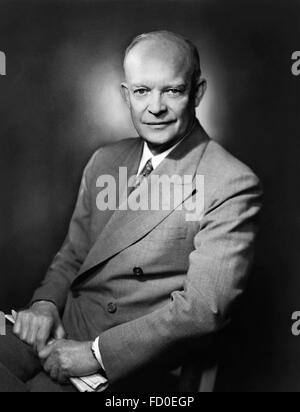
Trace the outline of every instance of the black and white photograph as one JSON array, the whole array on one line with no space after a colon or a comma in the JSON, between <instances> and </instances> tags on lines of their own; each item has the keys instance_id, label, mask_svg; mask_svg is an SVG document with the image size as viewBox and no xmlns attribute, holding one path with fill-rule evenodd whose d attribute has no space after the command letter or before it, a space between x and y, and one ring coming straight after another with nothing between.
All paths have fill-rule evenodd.
<instances>
[{"instance_id":1,"label":"black and white photograph","mask_svg":"<svg viewBox=\"0 0 300 412\"><path fill-rule=\"evenodd\" d=\"M101 407L155 408L160 407L200 407L201 393L300 392L300 190L300 0L0 0L0 176L0 392L21 393L99 393Z\"/></svg>"}]
</instances>

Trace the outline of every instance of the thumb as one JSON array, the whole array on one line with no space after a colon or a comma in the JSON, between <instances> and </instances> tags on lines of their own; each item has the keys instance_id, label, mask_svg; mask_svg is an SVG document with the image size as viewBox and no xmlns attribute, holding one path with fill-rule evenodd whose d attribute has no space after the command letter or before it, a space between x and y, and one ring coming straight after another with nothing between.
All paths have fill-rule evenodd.
<instances>
[{"instance_id":1,"label":"thumb","mask_svg":"<svg viewBox=\"0 0 300 412\"><path fill-rule=\"evenodd\" d=\"M41 361L46 360L48 358L52 351L54 346L55 342L51 342L41 350L38 353L38 355Z\"/></svg>"},{"instance_id":2,"label":"thumb","mask_svg":"<svg viewBox=\"0 0 300 412\"><path fill-rule=\"evenodd\" d=\"M60 323L59 323L54 332L54 337L56 340L60 340L65 338L66 337L66 333L62 324Z\"/></svg>"}]
</instances>

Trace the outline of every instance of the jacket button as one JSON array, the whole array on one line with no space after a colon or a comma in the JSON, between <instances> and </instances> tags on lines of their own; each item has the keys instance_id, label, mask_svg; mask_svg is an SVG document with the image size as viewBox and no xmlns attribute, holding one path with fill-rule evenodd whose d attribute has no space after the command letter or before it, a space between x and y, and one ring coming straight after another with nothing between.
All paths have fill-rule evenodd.
<instances>
[{"instance_id":1,"label":"jacket button","mask_svg":"<svg viewBox=\"0 0 300 412\"><path fill-rule=\"evenodd\" d=\"M116 313L117 309L117 305L114 303L112 302L108 304L107 308L108 312L112 314Z\"/></svg>"},{"instance_id":2,"label":"jacket button","mask_svg":"<svg viewBox=\"0 0 300 412\"><path fill-rule=\"evenodd\" d=\"M144 273L142 269L143 268L137 267L136 266L133 270L134 275L137 276L142 276Z\"/></svg>"}]
</instances>

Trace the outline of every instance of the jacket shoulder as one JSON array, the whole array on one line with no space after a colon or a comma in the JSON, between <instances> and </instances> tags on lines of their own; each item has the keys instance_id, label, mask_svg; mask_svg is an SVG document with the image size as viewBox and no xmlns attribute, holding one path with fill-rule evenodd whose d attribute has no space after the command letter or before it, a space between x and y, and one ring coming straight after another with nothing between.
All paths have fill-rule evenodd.
<instances>
[{"instance_id":1,"label":"jacket shoulder","mask_svg":"<svg viewBox=\"0 0 300 412\"><path fill-rule=\"evenodd\" d=\"M258 182L259 179L252 169L241 161L239 160L222 146L214 140L210 139L208 143L206 151L203 160L205 168L207 174L217 177L219 181L223 181L229 178L230 179L242 176L247 176Z\"/></svg>"},{"instance_id":2,"label":"jacket shoulder","mask_svg":"<svg viewBox=\"0 0 300 412\"><path fill-rule=\"evenodd\" d=\"M208 209L213 205L221 203L226 199L233 197L241 193L251 193L251 195L260 196L263 194L263 189L260 181L256 174L246 165L230 153L218 143L210 139L198 170L199 174L204 176L205 182L205 202Z\"/></svg>"},{"instance_id":3,"label":"jacket shoulder","mask_svg":"<svg viewBox=\"0 0 300 412\"><path fill-rule=\"evenodd\" d=\"M94 155L96 157L103 156L103 157L107 156L111 157L115 157L124 153L124 151L129 150L133 147L138 145L141 140L141 139L137 137L135 138L129 138L125 139L112 143L110 143L99 148Z\"/></svg>"},{"instance_id":4,"label":"jacket shoulder","mask_svg":"<svg viewBox=\"0 0 300 412\"><path fill-rule=\"evenodd\" d=\"M93 170L98 168L98 166L108 166L117 161L127 151L131 150L134 146L138 147L139 143L140 143L141 139L137 137L138 138L129 138L105 145L96 150L92 156L88 164L87 168Z\"/></svg>"},{"instance_id":5,"label":"jacket shoulder","mask_svg":"<svg viewBox=\"0 0 300 412\"><path fill-rule=\"evenodd\" d=\"M128 138L117 141L113 143L110 143L106 145L99 149L99 150L104 151L108 153L120 153L124 150L129 149L133 146L138 144L141 140L141 138L137 137L133 138Z\"/></svg>"}]
</instances>

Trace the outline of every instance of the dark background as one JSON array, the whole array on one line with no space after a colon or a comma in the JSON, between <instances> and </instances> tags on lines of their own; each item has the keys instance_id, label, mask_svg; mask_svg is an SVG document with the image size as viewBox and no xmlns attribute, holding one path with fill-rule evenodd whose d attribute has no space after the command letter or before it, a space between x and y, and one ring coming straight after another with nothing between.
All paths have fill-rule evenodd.
<instances>
[{"instance_id":1,"label":"dark background","mask_svg":"<svg viewBox=\"0 0 300 412\"><path fill-rule=\"evenodd\" d=\"M291 314L300 308L300 264L299 241L300 212L299 183L300 167L299 144L300 120L299 115L300 79L291 75L291 56L293 51L300 50L300 1L242 0L120 1L28 1L0 0L0 49L7 54L7 77L0 77L0 179L1 187L0 220L0 310L18 309L27 303L63 240L74 203L83 167L94 150L107 141L128 137L134 133L125 107L119 95L118 86L122 76L121 66L123 49L135 34L157 29L170 29L190 37L198 46L201 52L204 73L209 83L208 94L198 114L210 134L238 157L252 167L262 179L265 189L265 203L255 265L244 300L237 313L231 337L227 342L227 354L222 361L218 389L224 391L300 391L300 340L291 335Z\"/></svg>"}]
</instances>

